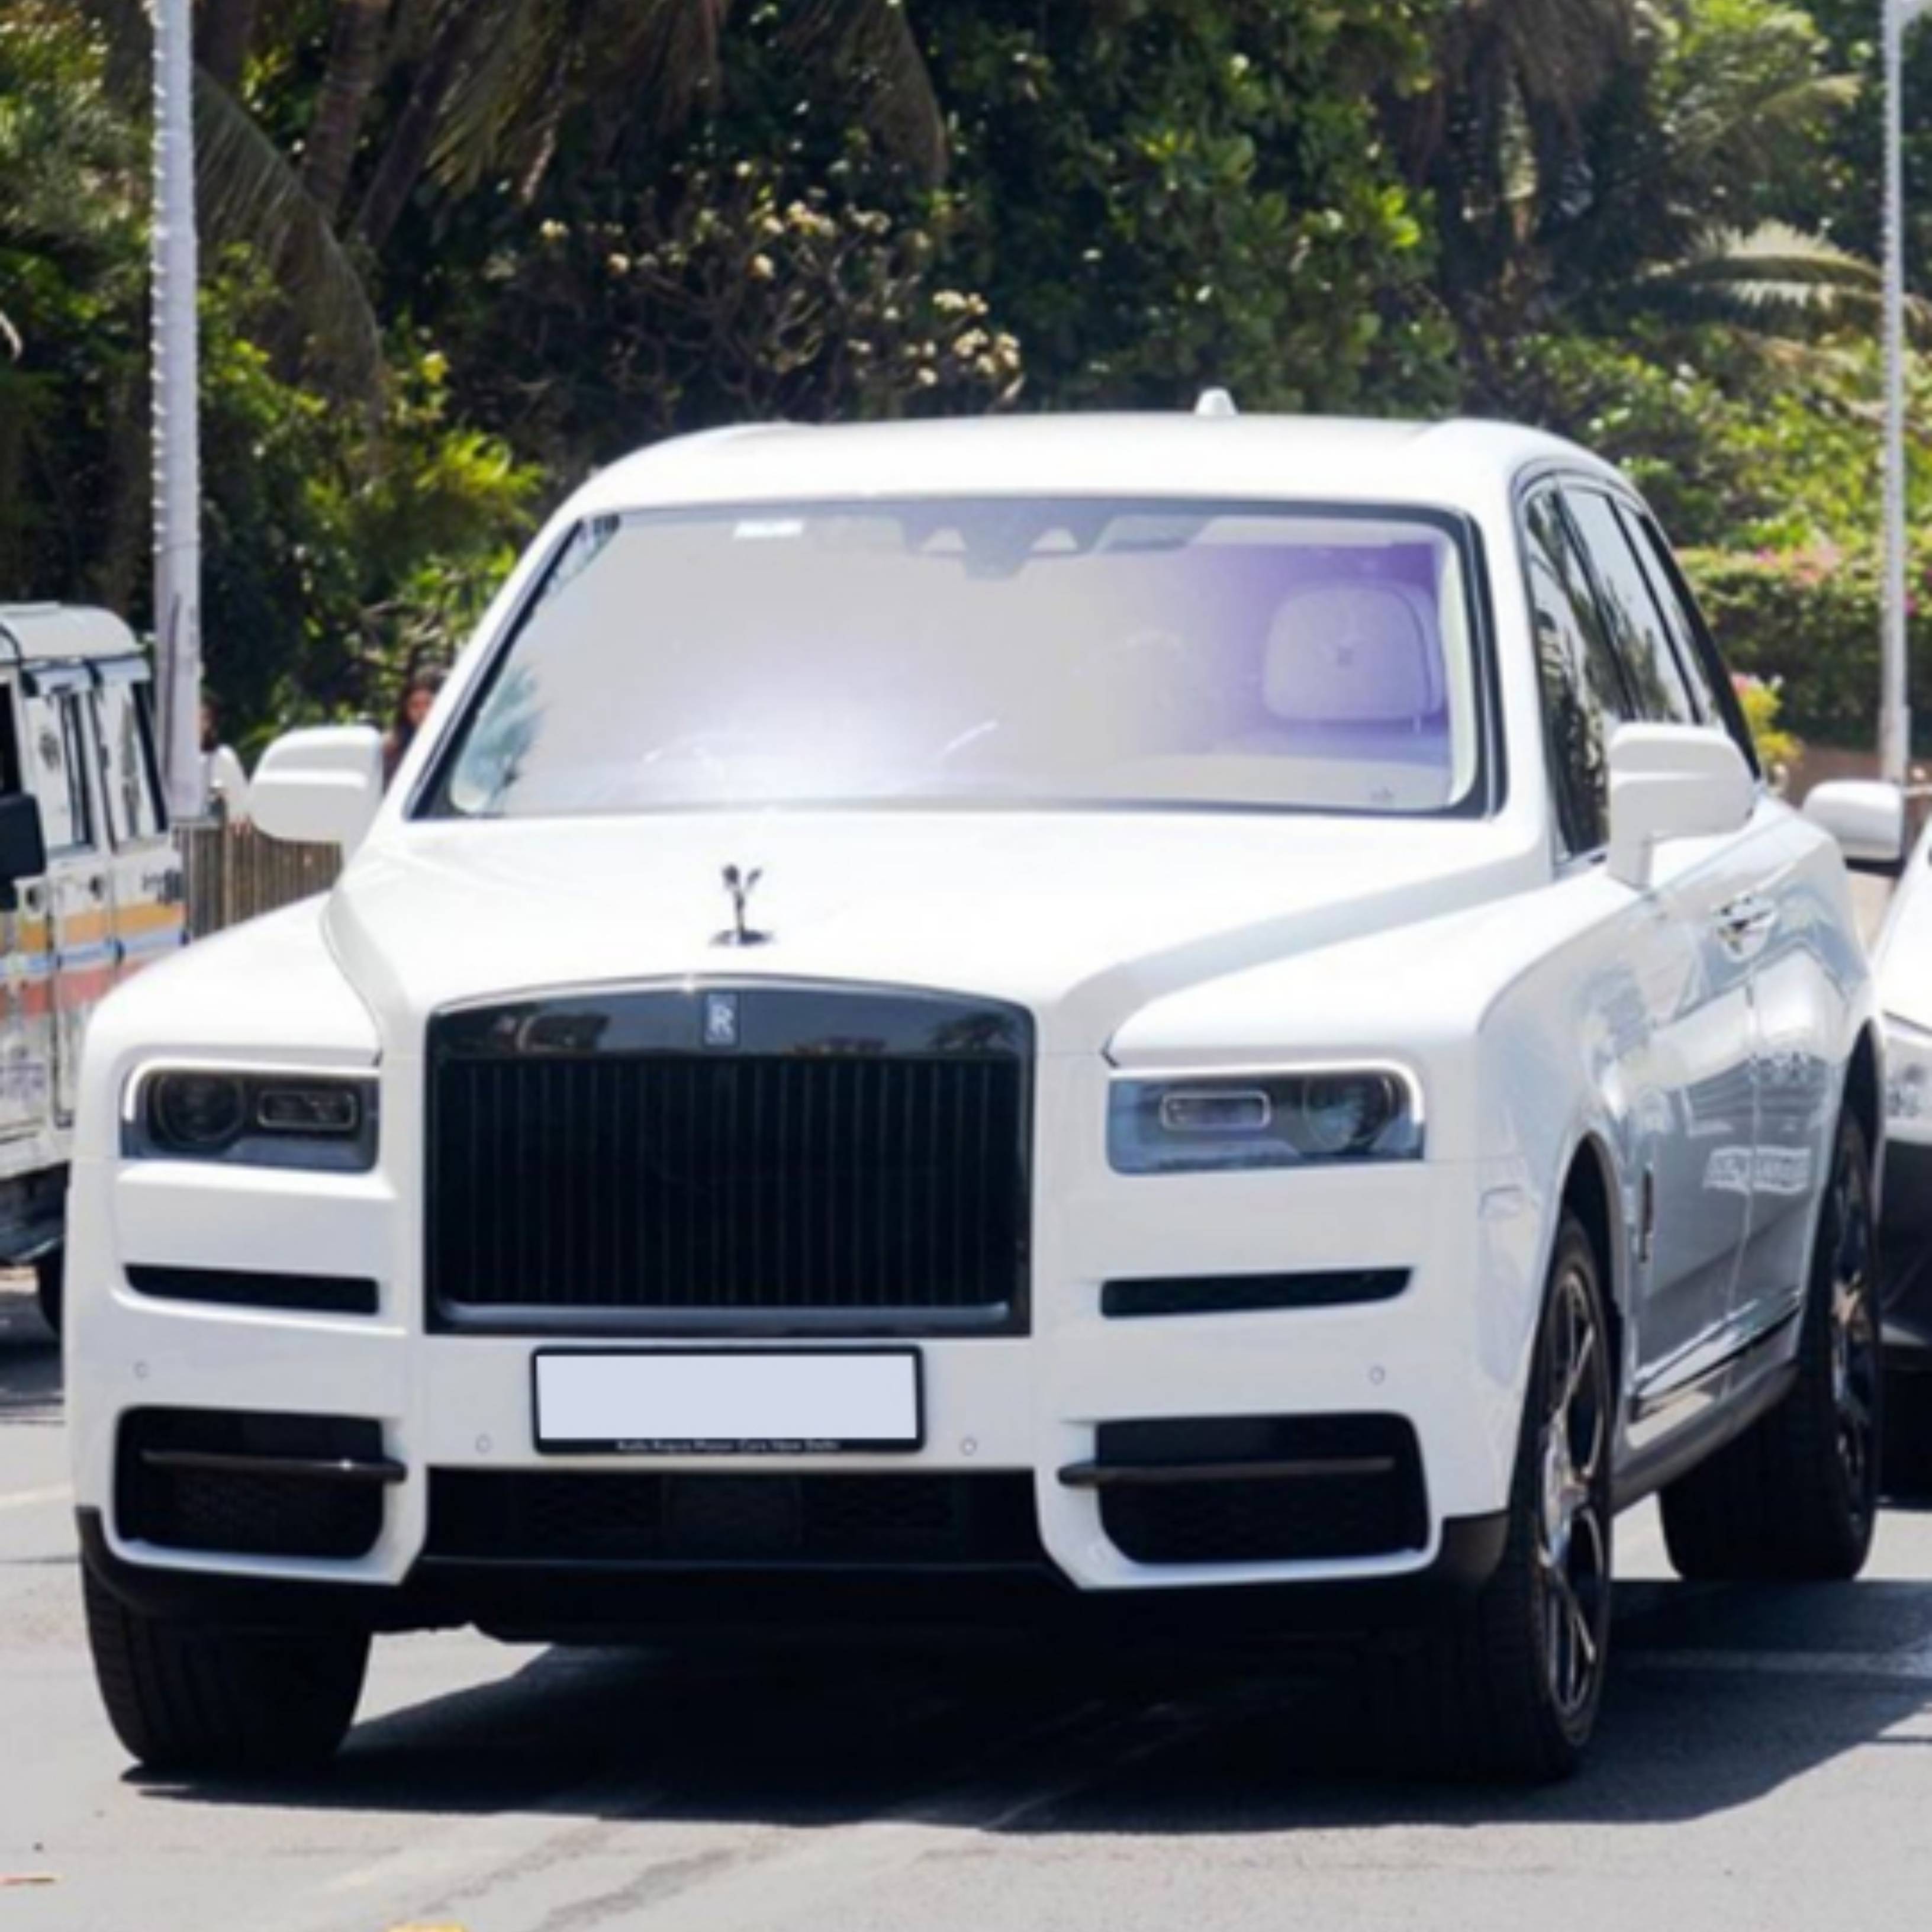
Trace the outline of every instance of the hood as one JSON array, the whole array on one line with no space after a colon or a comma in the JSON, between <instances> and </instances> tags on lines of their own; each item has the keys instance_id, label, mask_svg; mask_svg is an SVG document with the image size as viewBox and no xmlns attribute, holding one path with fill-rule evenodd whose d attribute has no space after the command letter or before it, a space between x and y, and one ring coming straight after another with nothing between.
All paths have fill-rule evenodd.
<instances>
[{"instance_id":1,"label":"hood","mask_svg":"<svg viewBox=\"0 0 1932 1932\"><path fill-rule=\"evenodd\" d=\"M1019 1003L1035 1015L1042 1052L1100 1052L1124 1020L1151 999L1264 961L1412 923L1522 887L1538 862L1496 824L1461 820L1334 820L1278 814L874 812L702 814L406 824L357 856L330 899L325 926L337 959L376 1013L392 1048L414 1052L428 1014L447 1004L563 986L707 977L859 982L970 993ZM760 872L746 916L769 941L742 949L716 943L733 922L724 868Z\"/></svg>"}]
</instances>

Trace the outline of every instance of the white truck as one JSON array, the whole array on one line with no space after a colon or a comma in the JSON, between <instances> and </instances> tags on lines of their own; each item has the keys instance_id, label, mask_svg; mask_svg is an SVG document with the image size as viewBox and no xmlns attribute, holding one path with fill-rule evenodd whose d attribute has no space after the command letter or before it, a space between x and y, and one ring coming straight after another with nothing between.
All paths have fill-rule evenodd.
<instances>
[{"instance_id":1,"label":"white truck","mask_svg":"<svg viewBox=\"0 0 1932 1932\"><path fill-rule=\"evenodd\" d=\"M62 1317L64 1205L81 1040L92 1012L109 990L158 956L180 946L184 935L182 868L166 818L152 739L148 667L130 631L106 611L58 606L0 604L0 1266L34 1266L44 1312L57 1330Z\"/></svg>"}]
</instances>

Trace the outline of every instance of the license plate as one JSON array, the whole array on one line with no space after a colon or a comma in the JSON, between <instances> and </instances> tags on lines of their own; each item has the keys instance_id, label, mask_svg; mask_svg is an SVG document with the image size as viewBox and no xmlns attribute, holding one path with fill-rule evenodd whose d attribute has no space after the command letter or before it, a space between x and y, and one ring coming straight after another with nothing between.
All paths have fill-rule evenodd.
<instances>
[{"instance_id":1,"label":"license plate","mask_svg":"<svg viewBox=\"0 0 1932 1932\"><path fill-rule=\"evenodd\" d=\"M924 1439L920 1357L915 1349L787 1351L665 1349L632 1352L542 1351L533 1358L535 1435L537 1448L544 1453L770 1455L918 1449Z\"/></svg>"}]
</instances>

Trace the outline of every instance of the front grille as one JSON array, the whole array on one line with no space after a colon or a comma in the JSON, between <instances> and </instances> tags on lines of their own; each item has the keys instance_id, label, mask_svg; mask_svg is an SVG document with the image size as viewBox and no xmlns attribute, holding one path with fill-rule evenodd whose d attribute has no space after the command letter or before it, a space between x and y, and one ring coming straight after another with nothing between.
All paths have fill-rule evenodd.
<instances>
[{"instance_id":1,"label":"front grille","mask_svg":"<svg viewBox=\"0 0 1932 1932\"><path fill-rule=\"evenodd\" d=\"M382 1488L364 1480L273 1470L277 1460L310 1466L379 1463L382 1454L380 1426L374 1420L238 1412L145 1410L131 1412L121 1423L117 1450L116 1517L122 1536L171 1549L212 1553L344 1560L365 1555L381 1534L384 1504Z\"/></svg>"},{"instance_id":2,"label":"front grille","mask_svg":"<svg viewBox=\"0 0 1932 1932\"><path fill-rule=\"evenodd\" d=\"M730 1328L1016 1328L1024 1317L1030 1034L1024 1015L954 999L764 986L566 997L441 1016L430 1030L428 1272L434 1312L450 1326L578 1332L688 1332ZM705 1046L722 1028L712 1003L728 998L730 1044Z\"/></svg>"},{"instance_id":3,"label":"front grille","mask_svg":"<svg viewBox=\"0 0 1932 1932\"><path fill-rule=\"evenodd\" d=\"M428 1556L460 1561L597 1564L928 1568L1027 1564L1040 1558L1031 1480L1026 1474L820 1474L438 1471L430 1472Z\"/></svg>"},{"instance_id":4,"label":"front grille","mask_svg":"<svg viewBox=\"0 0 1932 1932\"><path fill-rule=\"evenodd\" d=\"M1399 1416L1368 1415L1183 1420L1103 1424L1096 1435L1101 1523L1109 1539L1130 1559L1151 1564L1336 1560L1391 1555L1426 1547L1429 1520L1419 1448L1412 1426ZM1131 1469L1136 1480L1106 1480ZM1253 1474L1237 1473L1244 1462L1255 1466Z\"/></svg>"}]
</instances>

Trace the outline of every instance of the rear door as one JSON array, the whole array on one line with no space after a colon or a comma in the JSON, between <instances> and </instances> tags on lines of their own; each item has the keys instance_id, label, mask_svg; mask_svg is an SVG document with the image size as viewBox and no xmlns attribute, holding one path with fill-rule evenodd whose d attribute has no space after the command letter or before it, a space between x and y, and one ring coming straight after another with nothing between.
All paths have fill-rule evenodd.
<instances>
[{"instance_id":1,"label":"rear door","mask_svg":"<svg viewBox=\"0 0 1932 1932\"><path fill-rule=\"evenodd\" d=\"M100 786L110 848L108 868L116 976L124 979L182 944L184 926L182 866L169 830L163 800L153 734L147 667L140 658L98 662L91 702L99 763Z\"/></svg>"},{"instance_id":2,"label":"rear door","mask_svg":"<svg viewBox=\"0 0 1932 1932\"><path fill-rule=\"evenodd\" d=\"M27 773L41 805L50 866L44 880L22 890L22 912L44 941L44 956L51 970L35 989L34 1004L49 1013L54 1119L62 1126L73 1118L81 1043L87 1014L113 982L116 958L107 873L92 770L92 676L86 665L52 664L29 667L22 708Z\"/></svg>"}]
</instances>

